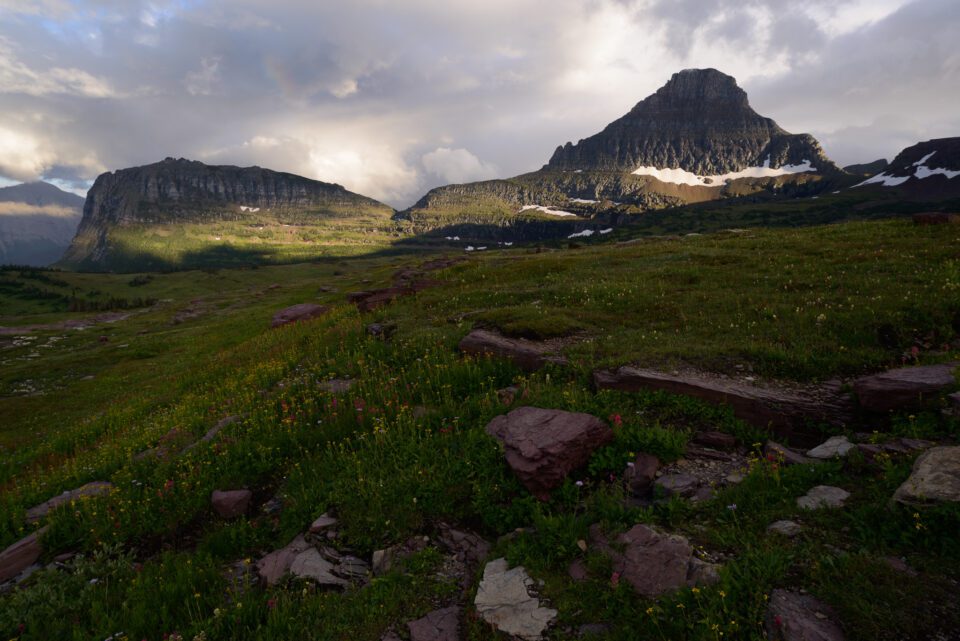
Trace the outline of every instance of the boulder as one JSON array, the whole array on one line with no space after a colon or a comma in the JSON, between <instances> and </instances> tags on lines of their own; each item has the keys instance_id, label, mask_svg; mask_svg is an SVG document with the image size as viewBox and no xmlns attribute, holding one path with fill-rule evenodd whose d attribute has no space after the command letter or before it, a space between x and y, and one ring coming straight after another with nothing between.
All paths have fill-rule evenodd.
<instances>
[{"instance_id":1,"label":"boulder","mask_svg":"<svg viewBox=\"0 0 960 641\"><path fill-rule=\"evenodd\" d=\"M684 498L692 497L697 491L699 487L699 482L697 478L689 474L677 473L672 474L666 474L658 478L655 482L655 486L663 491L664 495L669 497L675 495Z\"/></svg>"},{"instance_id":2,"label":"boulder","mask_svg":"<svg viewBox=\"0 0 960 641\"><path fill-rule=\"evenodd\" d=\"M797 536L802 530L801 525L791 520L781 520L770 524L767 528L767 532L775 533L790 538Z\"/></svg>"},{"instance_id":3,"label":"boulder","mask_svg":"<svg viewBox=\"0 0 960 641\"><path fill-rule=\"evenodd\" d=\"M299 554L305 551L310 547L302 535L298 535L290 544L285 547L270 553L259 560L256 565L260 579L264 583L269 586L275 585L289 570L293 562Z\"/></svg>"},{"instance_id":4,"label":"boulder","mask_svg":"<svg viewBox=\"0 0 960 641\"><path fill-rule=\"evenodd\" d=\"M862 409L872 412L887 412L892 410L909 409L918 407L956 384L956 380L953 373L957 366L956 362L936 365L900 368L874 375L860 378L854 381L853 388Z\"/></svg>"},{"instance_id":5,"label":"boulder","mask_svg":"<svg viewBox=\"0 0 960 641\"><path fill-rule=\"evenodd\" d=\"M771 592L765 620L766 637L772 641L843 641L844 637L841 629L833 620L834 616L832 610L811 595L780 589L776 589Z\"/></svg>"},{"instance_id":6,"label":"boulder","mask_svg":"<svg viewBox=\"0 0 960 641\"><path fill-rule=\"evenodd\" d=\"M40 538L46 529L44 527L15 542L0 553L0 583L4 583L15 577L38 561L42 553Z\"/></svg>"},{"instance_id":7,"label":"boulder","mask_svg":"<svg viewBox=\"0 0 960 641\"><path fill-rule=\"evenodd\" d=\"M422 618L407 623L411 641L459 641L459 625L460 611L458 607L452 606L431 612Z\"/></svg>"},{"instance_id":8,"label":"boulder","mask_svg":"<svg viewBox=\"0 0 960 641\"><path fill-rule=\"evenodd\" d=\"M319 317L327 313L331 309L327 306L310 303L302 303L284 309L274 314L270 327L276 328L287 324L309 320Z\"/></svg>"},{"instance_id":9,"label":"boulder","mask_svg":"<svg viewBox=\"0 0 960 641\"><path fill-rule=\"evenodd\" d=\"M960 446L942 446L931 448L918 457L908 478L896 491L893 497L896 502L908 504L918 504L942 502L960 502Z\"/></svg>"},{"instance_id":10,"label":"boulder","mask_svg":"<svg viewBox=\"0 0 960 641\"><path fill-rule=\"evenodd\" d=\"M252 491L245 489L229 491L214 490L211 496L211 504L214 510L221 518L228 519L232 519L241 516L246 512L252 498Z\"/></svg>"},{"instance_id":11,"label":"boulder","mask_svg":"<svg viewBox=\"0 0 960 641\"><path fill-rule=\"evenodd\" d=\"M559 486L569 473L586 464L594 450L613 440L613 431L599 419L588 414L530 407L522 407L495 418L485 427L486 432L504 443L506 461L518 478L531 493L545 501L549 496L549 491Z\"/></svg>"},{"instance_id":12,"label":"boulder","mask_svg":"<svg viewBox=\"0 0 960 641\"><path fill-rule=\"evenodd\" d=\"M628 465L624 475L624 480L631 494L635 496L642 496L648 493L656 477L656 473L659 467L660 463L658 458L652 455L640 452L632 463Z\"/></svg>"},{"instance_id":13,"label":"boulder","mask_svg":"<svg viewBox=\"0 0 960 641\"><path fill-rule=\"evenodd\" d=\"M816 447L807 451L806 455L811 458L823 460L829 460L840 457L845 457L852 450L856 447L846 436L834 436Z\"/></svg>"},{"instance_id":14,"label":"boulder","mask_svg":"<svg viewBox=\"0 0 960 641\"><path fill-rule=\"evenodd\" d=\"M825 508L839 508L843 506L846 500L850 496L849 492L837 487L832 486L820 485L809 490L806 495L797 498L796 502L799 508L810 510Z\"/></svg>"},{"instance_id":15,"label":"boulder","mask_svg":"<svg viewBox=\"0 0 960 641\"><path fill-rule=\"evenodd\" d=\"M597 389L614 389L624 391L657 390L694 397L712 403L730 407L739 419L797 442L815 444L816 433L807 426L812 422L823 422L840 426L850 423L854 416L853 408L846 397L832 387L811 388L805 391L792 391L776 387L764 387L749 383L696 374L673 375L658 371L624 366L613 372L602 370L594 372L594 381Z\"/></svg>"},{"instance_id":16,"label":"boulder","mask_svg":"<svg viewBox=\"0 0 960 641\"><path fill-rule=\"evenodd\" d=\"M678 535L665 534L645 525L637 525L617 537L613 545L609 544L598 525L590 527L590 536L592 543L611 558L613 571L619 573L620 579L629 583L639 595L651 598L685 587L714 582L718 577L715 566L694 557L693 548L687 539Z\"/></svg>"},{"instance_id":17,"label":"boulder","mask_svg":"<svg viewBox=\"0 0 960 641\"><path fill-rule=\"evenodd\" d=\"M318 550L311 547L300 553L291 561L289 572L297 577L311 580L321 586L343 588L348 586L349 582L333 574L335 565L324 558Z\"/></svg>"},{"instance_id":18,"label":"boulder","mask_svg":"<svg viewBox=\"0 0 960 641\"><path fill-rule=\"evenodd\" d=\"M542 343L521 339L508 338L496 333L485 330L474 330L460 341L459 348L464 353L474 355L492 355L510 360L519 367L527 371L537 371L549 363L564 365L568 362L562 357L550 353L550 349Z\"/></svg>"},{"instance_id":19,"label":"boulder","mask_svg":"<svg viewBox=\"0 0 960 641\"><path fill-rule=\"evenodd\" d=\"M112 483L100 481L94 481L72 490L67 491L27 510L26 519L28 523L34 523L46 517L49 512L64 504L81 499L108 495L114 487Z\"/></svg>"},{"instance_id":20,"label":"boulder","mask_svg":"<svg viewBox=\"0 0 960 641\"><path fill-rule=\"evenodd\" d=\"M557 616L558 611L542 606L538 597L531 594L530 590L535 584L522 566L509 569L506 559L501 558L490 562L486 566L474 602L478 615L499 631L526 641L536 641L542 638L544 632Z\"/></svg>"}]
</instances>

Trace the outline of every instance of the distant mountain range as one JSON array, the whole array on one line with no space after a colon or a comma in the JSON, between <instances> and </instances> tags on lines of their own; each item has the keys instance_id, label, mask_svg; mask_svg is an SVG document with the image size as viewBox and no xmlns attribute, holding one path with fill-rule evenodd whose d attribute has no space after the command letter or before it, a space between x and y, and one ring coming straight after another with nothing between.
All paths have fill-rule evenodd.
<instances>
[{"instance_id":1,"label":"distant mountain range","mask_svg":"<svg viewBox=\"0 0 960 641\"><path fill-rule=\"evenodd\" d=\"M858 196L884 207L895 199L919 201L960 199L960 138L933 140L906 149L888 164L886 159L839 169L811 135L786 133L775 121L757 114L734 78L711 68L677 72L664 86L592 137L559 146L541 170L511 178L440 187L430 191L413 206L401 212L337 185L257 167L211 166L195 161L168 158L160 163L102 174L90 189L77 232L59 265L73 269L124 270L180 267L255 262L281 247L293 256L309 257L318 246L335 242L370 243L373 236L406 237L419 234L429 239L506 241L574 237L634 220L638 214L717 201L756 203L823 196L826 203L856 187ZM25 207L58 207L75 212L80 199L48 185L34 184L0 191L15 195ZM65 215L32 219L32 229L51 228L32 241L37 257L44 242L46 262L60 253L76 220ZM9 263L27 259L0 235ZM848 203L837 205L836 210L850 210ZM836 216L827 211L818 220Z\"/></svg>"},{"instance_id":2,"label":"distant mountain range","mask_svg":"<svg viewBox=\"0 0 960 641\"><path fill-rule=\"evenodd\" d=\"M58 260L69 245L80 222L84 200L79 196L62 190L51 184L43 182L35 182L0 188L0 264L46 266Z\"/></svg>"}]
</instances>

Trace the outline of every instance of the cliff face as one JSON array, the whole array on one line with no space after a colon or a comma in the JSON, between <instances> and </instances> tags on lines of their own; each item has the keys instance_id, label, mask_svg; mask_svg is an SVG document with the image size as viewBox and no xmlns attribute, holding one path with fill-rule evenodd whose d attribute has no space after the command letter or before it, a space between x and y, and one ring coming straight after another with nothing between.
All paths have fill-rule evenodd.
<instances>
[{"instance_id":1,"label":"cliff face","mask_svg":"<svg viewBox=\"0 0 960 641\"><path fill-rule=\"evenodd\" d=\"M83 209L83 217L76 235L64 257L63 265L71 267L97 268L110 263L109 238L113 230L134 225L171 225L227 221L251 221L266 214L303 226L330 224L333 220L346 225L350 220L378 220L389 222L393 209L373 199L348 191L342 186L257 167L213 166L195 161L168 158L161 162L150 165L119 170L99 176L88 193Z\"/></svg>"},{"instance_id":2,"label":"cliff face","mask_svg":"<svg viewBox=\"0 0 960 641\"><path fill-rule=\"evenodd\" d=\"M602 132L573 144L569 142L557 149L545 168L560 170L601 170L630 172L641 166L661 168L680 168L698 175L720 175L766 164L772 168L809 162L819 171L839 171L824 154L816 140L808 134L789 134L771 119L760 116L750 107L747 96L732 77L713 69L691 69L674 74L670 81L655 93L639 103L626 115L608 125Z\"/></svg>"}]
</instances>

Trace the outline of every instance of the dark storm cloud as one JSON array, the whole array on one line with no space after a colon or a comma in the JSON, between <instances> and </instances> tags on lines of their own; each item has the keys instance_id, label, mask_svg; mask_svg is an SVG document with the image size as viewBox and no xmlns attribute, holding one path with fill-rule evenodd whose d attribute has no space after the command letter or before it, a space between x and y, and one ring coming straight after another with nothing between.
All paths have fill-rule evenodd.
<instances>
[{"instance_id":1,"label":"dark storm cloud","mask_svg":"<svg viewBox=\"0 0 960 641\"><path fill-rule=\"evenodd\" d=\"M214 162L260 165L336 182L403 207L431 187L442 183L512 175L540 167L558 144L594 133L665 82L674 70L711 65L738 77L759 111L790 129L810 129L842 163L874 159L933 132L960 132L955 112L960 60L946 45L958 39L957 10L946 0L919 0L896 11L906 0L796 2L747 0L593 1L492 0L484 3L368 0L346 3L276 0L190 1L0 0L0 178L88 181L103 171L179 155Z\"/></svg>"}]
</instances>

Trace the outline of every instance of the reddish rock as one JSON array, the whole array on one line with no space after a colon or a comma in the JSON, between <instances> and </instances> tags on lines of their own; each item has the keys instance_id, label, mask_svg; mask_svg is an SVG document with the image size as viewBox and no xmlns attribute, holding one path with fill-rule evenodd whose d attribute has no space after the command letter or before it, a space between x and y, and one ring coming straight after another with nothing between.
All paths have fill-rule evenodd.
<instances>
[{"instance_id":1,"label":"reddish rock","mask_svg":"<svg viewBox=\"0 0 960 641\"><path fill-rule=\"evenodd\" d=\"M276 328L291 323L309 320L322 316L329 311L330 307L317 304L309 303L302 303L284 309L276 313L272 318L271 327Z\"/></svg>"},{"instance_id":2,"label":"reddish rock","mask_svg":"<svg viewBox=\"0 0 960 641\"><path fill-rule=\"evenodd\" d=\"M624 479L630 492L635 496L642 496L648 493L656 477L656 473L659 467L660 463L657 457L646 453L640 452L635 459L627 468L624 474Z\"/></svg>"},{"instance_id":3,"label":"reddish rock","mask_svg":"<svg viewBox=\"0 0 960 641\"><path fill-rule=\"evenodd\" d=\"M255 564L261 581L268 586L275 585L289 570L293 562L299 555L310 547L302 535L298 535L290 544L263 557Z\"/></svg>"},{"instance_id":4,"label":"reddish rock","mask_svg":"<svg viewBox=\"0 0 960 641\"><path fill-rule=\"evenodd\" d=\"M487 330L474 330L460 341L459 348L464 353L474 355L491 355L511 360L519 367L527 371L537 371L549 363L564 365L568 362L562 357L550 354L550 349L541 343L522 339L512 339Z\"/></svg>"},{"instance_id":5,"label":"reddish rock","mask_svg":"<svg viewBox=\"0 0 960 641\"><path fill-rule=\"evenodd\" d=\"M34 523L46 517L49 512L64 504L85 498L89 498L107 495L114 487L112 483L100 481L93 481L73 490L67 491L27 510L25 519L29 523Z\"/></svg>"},{"instance_id":6,"label":"reddish rock","mask_svg":"<svg viewBox=\"0 0 960 641\"><path fill-rule=\"evenodd\" d=\"M900 368L874 375L862 377L853 382L853 388L862 409L873 412L886 412L892 410L917 408L958 383L953 373L957 366L956 363Z\"/></svg>"},{"instance_id":7,"label":"reddish rock","mask_svg":"<svg viewBox=\"0 0 960 641\"><path fill-rule=\"evenodd\" d=\"M593 374L596 388L626 391L657 390L694 397L712 403L731 407L735 415L742 420L804 445L815 445L819 434L808 427L809 422L823 422L842 427L853 420L854 414L852 405L835 387L812 388L807 392L762 387L748 383L692 374L676 376L661 372L622 366L616 372L598 371Z\"/></svg>"},{"instance_id":8,"label":"reddish rock","mask_svg":"<svg viewBox=\"0 0 960 641\"><path fill-rule=\"evenodd\" d=\"M613 440L613 431L599 419L587 414L529 407L523 407L494 418L485 428L487 433L504 443L506 462L528 490L542 500L547 500L550 491L560 485L569 473L585 465L595 449Z\"/></svg>"},{"instance_id":9,"label":"reddish rock","mask_svg":"<svg viewBox=\"0 0 960 641\"><path fill-rule=\"evenodd\" d=\"M214 510L221 518L230 519L243 515L246 512L253 494L250 490L243 489L241 490L231 490L227 491L215 490L211 496L211 503Z\"/></svg>"},{"instance_id":10,"label":"reddish rock","mask_svg":"<svg viewBox=\"0 0 960 641\"><path fill-rule=\"evenodd\" d=\"M695 434L692 439L692 442L698 445L719 450L732 450L736 445L736 437L719 431L702 431Z\"/></svg>"},{"instance_id":11,"label":"reddish rock","mask_svg":"<svg viewBox=\"0 0 960 641\"><path fill-rule=\"evenodd\" d=\"M40 537L47 528L44 527L13 544L0 553L0 583L10 580L35 563L40 558L42 551Z\"/></svg>"},{"instance_id":12,"label":"reddish rock","mask_svg":"<svg viewBox=\"0 0 960 641\"><path fill-rule=\"evenodd\" d=\"M814 464L819 461L811 459L792 449L772 441L768 441L764 447L764 454L768 460L785 465L791 465Z\"/></svg>"},{"instance_id":13,"label":"reddish rock","mask_svg":"<svg viewBox=\"0 0 960 641\"><path fill-rule=\"evenodd\" d=\"M591 541L611 558L614 572L619 573L620 580L629 583L641 596L652 598L688 586L714 582L717 576L715 567L694 557L692 547L687 539L681 536L665 534L644 525L637 525L617 537L613 545L608 543L597 524L590 528Z\"/></svg>"},{"instance_id":14,"label":"reddish rock","mask_svg":"<svg viewBox=\"0 0 960 641\"><path fill-rule=\"evenodd\" d=\"M832 620L834 616L832 610L811 595L779 589L775 589L770 595L765 624L767 638L773 641L843 641L844 636L840 627Z\"/></svg>"},{"instance_id":15,"label":"reddish rock","mask_svg":"<svg viewBox=\"0 0 960 641\"><path fill-rule=\"evenodd\" d=\"M453 606L434 611L419 619L407 623L411 641L459 641L459 622L460 612L458 607Z\"/></svg>"}]
</instances>

